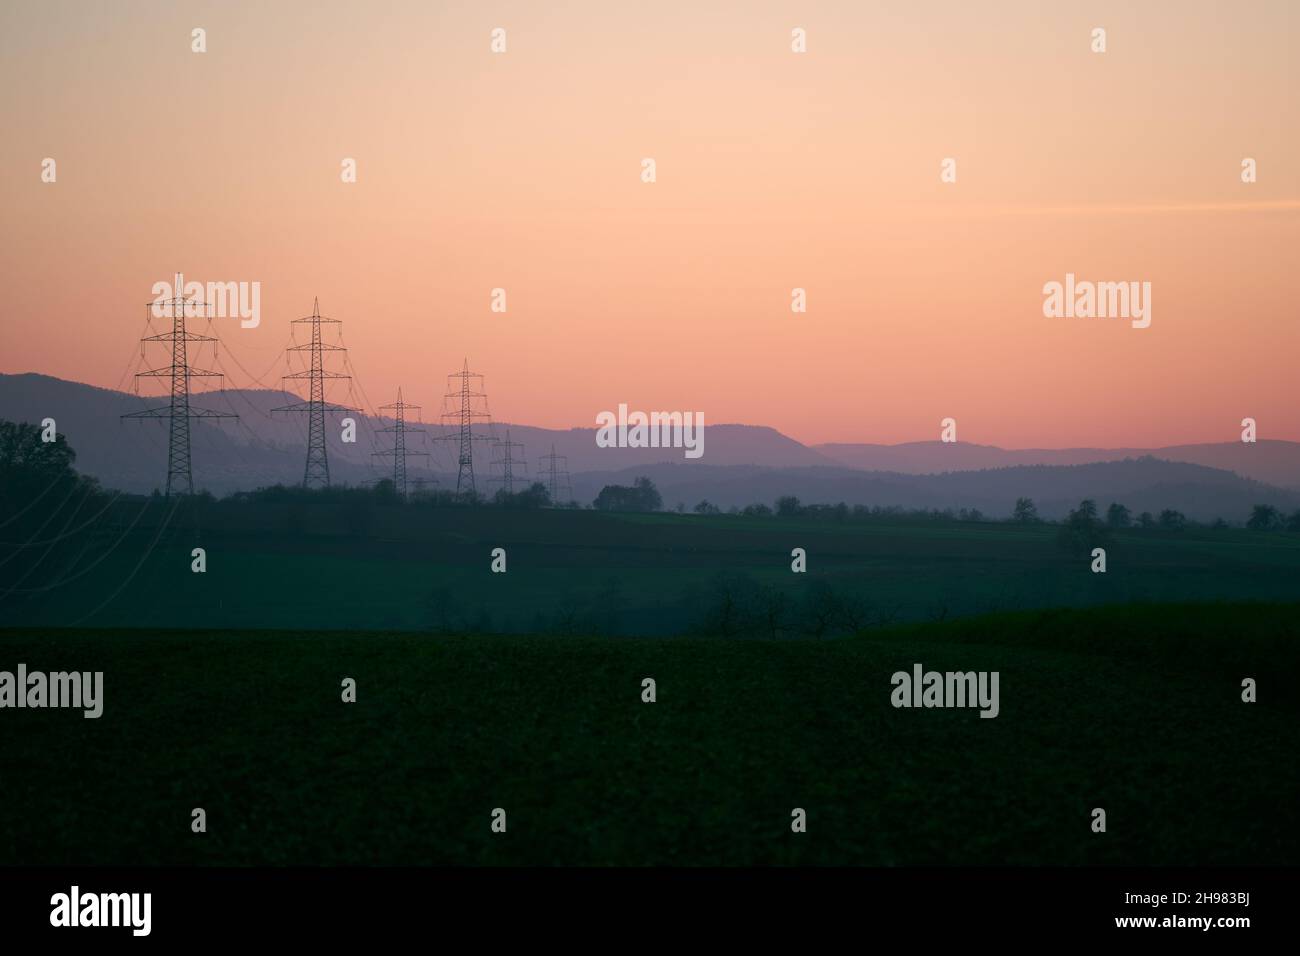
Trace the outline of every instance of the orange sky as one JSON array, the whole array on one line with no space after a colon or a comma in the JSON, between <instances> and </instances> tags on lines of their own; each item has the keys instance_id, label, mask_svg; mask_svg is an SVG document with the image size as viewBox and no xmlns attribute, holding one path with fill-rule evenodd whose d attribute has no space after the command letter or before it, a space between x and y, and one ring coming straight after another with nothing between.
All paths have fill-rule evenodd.
<instances>
[{"instance_id":1,"label":"orange sky","mask_svg":"<svg viewBox=\"0 0 1300 956\"><path fill-rule=\"evenodd\" d=\"M942 417L957 418L959 439L1018 447L1154 445L1237 439L1243 416L1259 420L1259 437L1299 440L1295 277L1300 269L1300 72L1292 64L1300 30L1296 3L791 2L115 3L10 1L0 7L4 319L0 319L0 372L37 371L115 388L134 359L152 284L182 270L189 279L262 283L261 327L216 320L224 344L254 374L267 371L317 294L324 313L340 318L364 390L376 405L403 394L435 417L448 374L466 357L485 378L494 418L544 426L592 426L597 412L618 407L703 411L706 421L768 424L805 442L936 440ZM1042 316L1042 286L1070 272L1082 279L1152 282L1153 324ZM939 182L940 160L957 158L958 183ZM808 313L790 313L790 290L807 288ZM190 53L191 28L206 28L208 53ZM808 53L790 52L791 28L808 30ZM509 312L489 312L492 288L507 289ZM1241 158L1257 159L1259 182L1240 182ZM489 32L505 27L509 52L491 54ZM1092 27L1107 28L1107 53L1089 51ZM357 158L358 183L340 182L342 158ZM41 183L42 158L57 159L58 183ZM640 182L641 158L656 159L658 182Z\"/></svg>"}]
</instances>

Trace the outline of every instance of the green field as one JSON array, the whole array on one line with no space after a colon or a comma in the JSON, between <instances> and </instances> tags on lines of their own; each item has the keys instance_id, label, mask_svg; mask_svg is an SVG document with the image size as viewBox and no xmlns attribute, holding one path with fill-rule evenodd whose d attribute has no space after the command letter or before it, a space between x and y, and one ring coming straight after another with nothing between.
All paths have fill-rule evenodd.
<instances>
[{"instance_id":1,"label":"green field","mask_svg":"<svg viewBox=\"0 0 1300 956\"><path fill-rule=\"evenodd\" d=\"M338 632L0 631L0 668L103 670L105 715L96 721L68 711L5 710L0 863L187 864L645 864L840 863L1187 864L1300 862L1300 767L1300 604L1191 604L1025 612L874 629L856 637L824 640L664 639ZM889 675L917 663L939 670L999 670L1001 714L981 720L975 710L892 708ZM208 811L208 833L189 832L193 807ZM1258 680L1259 702L1242 703L1240 681ZM358 681L357 703L340 702L342 678ZM507 833L489 832L494 807L507 810ZM1093 807L1107 810L1107 833L1090 832ZM807 811L808 833L789 830L794 807ZM657 681L657 703L639 698L645 676Z\"/></svg>"},{"instance_id":2,"label":"green field","mask_svg":"<svg viewBox=\"0 0 1300 956\"><path fill-rule=\"evenodd\" d=\"M1055 525L905 521L836 522L768 517L609 514L589 511L509 511L488 508L350 507L325 503L276 506L223 502L176 517L151 551L166 505L153 504L131 534L119 542L116 530L89 544L70 581L31 593L17 592L0 602L0 625L190 628L382 629L645 636L716 632L709 615L721 604L723 587L739 588L746 600L783 604L778 634L805 633L820 587L853 597L859 613L850 631L886 623L933 621L1004 610L1197 600L1295 600L1300 579L1300 535L1227 529L1117 531L1108 545L1108 573L1091 574L1088 558L1060 549ZM198 545L207 550L207 573L191 574L191 550ZM792 574L790 553L797 546L808 552L807 574ZM507 573L491 573L491 551L499 546L507 551Z\"/></svg>"}]
</instances>

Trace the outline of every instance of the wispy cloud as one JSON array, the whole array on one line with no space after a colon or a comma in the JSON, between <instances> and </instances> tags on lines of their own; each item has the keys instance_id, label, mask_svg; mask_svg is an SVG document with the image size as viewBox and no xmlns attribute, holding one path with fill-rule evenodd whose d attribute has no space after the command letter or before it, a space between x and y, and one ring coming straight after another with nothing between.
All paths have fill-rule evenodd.
<instances>
[{"instance_id":1,"label":"wispy cloud","mask_svg":"<svg viewBox=\"0 0 1300 956\"><path fill-rule=\"evenodd\" d=\"M997 217L1006 216L1108 216L1219 213L1236 213L1240 214L1290 212L1300 211L1300 199L1281 199L1268 201L1240 202L1084 203L1059 205L1007 204L971 204L936 206L930 208L935 212Z\"/></svg>"}]
</instances>

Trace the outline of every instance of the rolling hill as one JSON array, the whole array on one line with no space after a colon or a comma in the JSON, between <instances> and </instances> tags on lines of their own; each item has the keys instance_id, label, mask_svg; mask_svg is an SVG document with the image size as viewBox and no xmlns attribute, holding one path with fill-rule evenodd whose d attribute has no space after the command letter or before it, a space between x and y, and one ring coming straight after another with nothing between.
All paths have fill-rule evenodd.
<instances>
[{"instance_id":1,"label":"rolling hill","mask_svg":"<svg viewBox=\"0 0 1300 956\"><path fill-rule=\"evenodd\" d=\"M934 509L977 509L990 516L1006 516L1020 495L1033 497L1044 517L1059 517L1084 497L1124 503L1136 513L1174 508L1194 519L1242 521L1256 503L1270 503L1287 512L1300 506L1300 442L1270 441L1173 446L1159 449L1007 449L962 443L919 442L896 445L846 444L805 445L766 426L706 424L705 454L700 460L686 460L680 449L597 448L594 427L557 430L500 422L482 434L524 443L530 475L537 475L537 457L552 450L568 458L575 500L589 503L606 483L627 484L643 473L658 484L667 508L708 500L721 507L740 506L791 494L808 503L838 503ZM49 416L77 451L77 467L109 487L145 494L159 485L165 474L167 435L163 421L123 421L121 415L161 405L164 401L31 373L0 376L0 418L36 423ZM301 480L306 444L306 416L273 414L274 408L301 400L283 391L231 389L194 395L194 405L240 416L219 424L197 420L192 426L192 456L196 485L218 494ZM335 413L328 429L331 476L336 483L360 484L384 476L387 461L374 453L391 447L390 438L375 431L391 422L357 412L357 442L341 443ZM436 479L444 488L456 485L451 430L441 424L426 424L408 439L408 450L429 453L408 463L409 476ZM480 490L491 490L491 442L478 444L475 466Z\"/></svg>"}]
</instances>

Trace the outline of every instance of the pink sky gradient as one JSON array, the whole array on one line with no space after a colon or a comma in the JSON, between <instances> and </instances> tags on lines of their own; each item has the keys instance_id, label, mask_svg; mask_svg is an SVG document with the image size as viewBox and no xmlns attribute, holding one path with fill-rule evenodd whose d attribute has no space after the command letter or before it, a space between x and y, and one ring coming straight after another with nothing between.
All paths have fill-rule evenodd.
<instances>
[{"instance_id":1,"label":"pink sky gradient","mask_svg":"<svg viewBox=\"0 0 1300 956\"><path fill-rule=\"evenodd\" d=\"M276 385L290 320L310 313L313 296L337 319L369 399L389 403L399 388L431 418L463 357L485 377L494 418L550 427L591 426L602 409L701 410L707 422L768 424L804 442L937 440L941 418L956 417L961 440L1015 447L1138 446L1237 440L1243 416L1259 420L1259 437L1300 440L1296 274L1300 260L1300 80L1293 62L1300 35L1300 4L1279 3L449 3L6 3L0 10L4 317L0 322L0 372L36 371L114 388L135 360L151 285L182 270L189 279L262 283L261 327L216 320L225 348ZM1120 320L1044 318L1042 286L1070 272L1082 279L1151 282L1154 321L1141 331ZM490 29L508 30L508 53L489 52ZM1107 28L1108 53L1089 52L1092 27ZM958 183L939 182L940 160L957 158ZM807 288L809 312L791 314L790 290ZM507 289L509 313L488 311L493 287ZM791 28L808 30L808 54L790 52ZM190 53L191 28L207 29L208 53ZM342 158L358 160L358 183L339 182ZM1240 182L1242 157L1258 160L1259 182ZM641 158L657 160L658 183L639 181ZM58 183L41 183L41 160L57 159Z\"/></svg>"}]
</instances>

